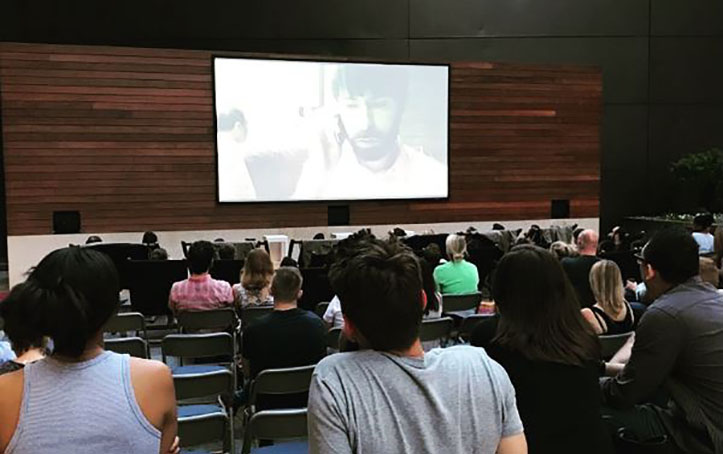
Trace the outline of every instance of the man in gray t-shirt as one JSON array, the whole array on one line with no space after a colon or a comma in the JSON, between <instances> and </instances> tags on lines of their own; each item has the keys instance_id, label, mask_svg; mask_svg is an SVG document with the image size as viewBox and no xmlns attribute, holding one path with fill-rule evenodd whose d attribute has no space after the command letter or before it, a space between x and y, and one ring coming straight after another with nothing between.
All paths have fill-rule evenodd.
<instances>
[{"instance_id":1,"label":"man in gray t-shirt","mask_svg":"<svg viewBox=\"0 0 723 454\"><path fill-rule=\"evenodd\" d=\"M525 454L527 450L521 421L516 407L514 389L504 369L487 356L483 349L467 346L457 346L424 353L418 335L425 301L417 260L411 252L396 242L384 242L365 236L354 236L339 245L336 260L330 271L330 280L340 300L345 321L343 335L359 344L363 350L332 355L318 363L312 382L308 406L310 453L476 453Z\"/></svg>"}]
</instances>

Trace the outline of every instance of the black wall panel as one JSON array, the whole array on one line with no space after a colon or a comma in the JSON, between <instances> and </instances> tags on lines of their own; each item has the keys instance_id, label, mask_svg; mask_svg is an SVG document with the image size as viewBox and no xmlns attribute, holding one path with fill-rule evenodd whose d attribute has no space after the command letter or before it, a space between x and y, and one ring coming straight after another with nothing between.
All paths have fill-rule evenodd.
<instances>
[{"instance_id":1,"label":"black wall panel","mask_svg":"<svg viewBox=\"0 0 723 454\"><path fill-rule=\"evenodd\" d=\"M656 36L661 35L690 36L709 35L723 36L723 3L719 0L653 0L651 4L651 12L652 34Z\"/></svg>"}]
</instances>

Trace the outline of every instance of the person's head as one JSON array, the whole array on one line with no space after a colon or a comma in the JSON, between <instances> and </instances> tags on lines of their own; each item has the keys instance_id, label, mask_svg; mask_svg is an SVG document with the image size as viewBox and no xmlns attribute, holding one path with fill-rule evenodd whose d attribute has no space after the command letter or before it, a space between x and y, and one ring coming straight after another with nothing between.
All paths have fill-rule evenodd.
<instances>
[{"instance_id":1,"label":"person's head","mask_svg":"<svg viewBox=\"0 0 723 454\"><path fill-rule=\"evenodd\" d=\"M162 248L158 248L153 250L149 253L149 260L160 261L168 260L168 254L166 250Z\"/></svg>"},{"instance_id":2,"label":"person's head","mask_svg":"<svg viewBox=\"0 0 723 454\"><path fill-rule=\"evenodd\" d=\"M573 256L575 252L573 246L563 241L554 241L550 246L549 250L558 260L562 260L563 258Z\"/></svg>"},{"instance_id":3,"label":"person's head","mask_svg":"<svg viewBox=\"0 0 723 454\"><path fill-rule=\"evenodd\" d=\"M593 265L590 272L589 279L591 288L596 301L601 306L606 313L613 314L617 313L624 307L624 289L621 271L617 264L610 260L601 260Z\"/></svg>"},{"instance_id":4,"label":"person's head","mask_svg":"<svg viewBox=\"0 0 723 454\"><path fill-rule=\"evenodd\" d=\"M96 235L90 235L86 240L85 244L88 244L101 243L102 241L101 237L100 237Z\"/></svg>"},{"instance_id":5,"label":"person's head","mask_svg":"<svg viewBox=\"0 0 723 454\"><path fill-rule=\"evenodd\" d=\"M269 255L264 249L256 248L251 251L246 257L241 276L241 283L243 287L249 290L260 290L269 286L274 273L273 264Z\"/></svg>"},{"instance_id":6,"label":"person's head","mask_svg":"<svg viewBox=\"0 0 723 454\"><path fill-rule=\"evenodd\" d=\"M708 213L702 213L695 216L693 220L693 227L694 231L699 232L709 233L712 225L714 221L714 219L712 215Z\"/></svg>"},{"instance_id":7,"label":"person's head","mask_svg":"<svg viewBox=\"0 0 723 454\"><path fill-rule=\"evenodd\" d=\"M280 267L275 273L271 285L270 292L274 299L275 304L284 303L288 304L293 303L295 304L298 299L301 298L302 292L303 279L298 268L292 267Z\"/></svg>"},{"instance_id":8,"label":"person's head","mask_svg":"<svg viewBox=\"0 0 723 454\"><path fill-rule=\"evenodd\" d=\"M456 261L460 261L464 259L466 253L467 247L465 235L451 234L447 236L445 243L447 255L450 260Z\"/></svg>"},{"instance_id":9,"label":"person's head","mask_svg":"<svg viewBox=\"0 0 723 454\"><path fill-rule=\"evenodd\" d=\"M246 140L248 131L247 126L247 122L244 114L238 109L233 109L225 114L219 114L217 126L219 131L230 132L233 140L239 143L243 143Z\"/></svg>"},{"instance_id":10,"label":"person's head","mask_svg":"<svg viewBox=\"0 0 723 454\"><path fill-rule=\"evenodd\" d=\"M298 262L291 257L286 256L282 259L280 263L280 267L290 267L299 268Z\"/></svg>"},{"instance_id":11,"label":"person's head","mask_svg":"<svg viewBox=\"0 0 723 454\"><path fill-rule=\"evenodd\" d=\"M442 253L441 249L438 244L434 243L430 243L421 250L421 257L426 261L433 267L437 266L444 257Z\"/></svg>"},{"instance_id":12,"label":"person's head","mask_svg":"<svg viewBox=\"0 0 723 454\"><path fill-rule=\"evenodd\" d=\"M433 273L436 265L439 261L433 262L428 261L423 255L419 261L419 264L423 288L426 298L427 303L424 311L424 315L428 315L430 311L435 313L439 308L439 302L436 291L436 286Z\"/></svg>"},{"instance_id":13,"label":"person's head","mask_svg":"<svg viewBox=\"0 0 723 454\"><path fill-rule=\"evenodd\" d=\"M577 238L576 243L578 251L581 255L596 255L597 251L598 241L598 233L590 229L586 229L579 233Z\"/></svg>"},{"instance_id":14,"label":"person's head","mask_svg":"<svg viewBox=\"0 0 723 454\"><path fill-rule=\"evenodd\" d=\"M396 240L381 241L370 236L339 249L336 260L329 270L329 277L332 288L340 300L342 312L345 320L345 335L356 341L363 347L381 351L398 351L407 349L413 345L418 337L424 310L424 296L418 260L411 251Z\"/></svg>"},{"instance_id":15,"label":"person's head","mask_svg":"<svg viewBox=\"0 0 723 454\"><path fill-rule=\"evenodd\" d=\"M156 234L151 231L147 231L143 234L142 239L142 243L146 245L154 245L158 244L158 238Z\"/></svg>"},{"instance_id":16,"label":"person's head","mask_svg":"<svg viewBox=\"0 0 723 454\"><path fill-rule=\"evenodd\" d=\"M656 232L642 250L638 258L643 279L645 281L647 290L653 300L672 287L683 283L699 274L699 246L693 237L685 230L681 228L670 228Z\"/></svg>"},{"instance_id":17,"label":"person's head","mask_svg":"<svg viewBox=\"0 0 723 454\"><path fill-rule=\"evenodd\" d=\"M90 341L99 340L102 327L117 310L119 306L119 278L114 264L107 255L89 248L70 247L54 251L41 260L39 264L32 270L24 283L14 288L12 297L20 301L16 320L21 320L26 330L34 336L49 336L53 341L55 354L73 358L81 356Z\"/></svg>"},{"instance_id":18,"label":"person's head","mask_svg":"<svg viewBox=\"0 0 723 454\"><path fill-rule=\"evenodd\" d=\"M528 359L578 365L586 361L595 359L600 355L597 340L591 329L580 313L580 306L573 288L559 262L549 251L533 245L523 245L515 247L500 260L493 278L492 294L501 317L496 340L502 346L525 355Z\"/></svg>"},{"instance_id":19,"label":"person's head","mask_svg":"<svg viewBox=\"0 0 723 454\"><path fill-rule=\"evenodd\" d=\"M18 357L30 350L35 349L45 349L47 345L47 338L34 327L23 319L24 303L19 297L24 291L25 282L15 286L8 296L4 300L0 302L0 316L4 321L4 330L14 352Z\"/></svg>"},{"instance_id":20,"label":"person's head","mask_svg":"<svg viewBox=\"0 0 723 454\"><path fill-rule=\"evenodd\" d=\"M215 253L214 245L208 241L202 240L193 242L188 251L187 258L188 267L192 275L193 274L198 275L206 273L210 270Z\"/></svg>"},{"instance_id":21,"label":"person's head","mask_svg":"<svg viewBox=\"0 0 723 454\"><path fill-rule=\"evenodd\" d=\"M319 232L315 234L312 239L315 240L324 240L325 238L325 237L324 233Z\"/></svg>"},{"instance_id":22,"label":"person's head","mask_svg":"<svg viewBox=\"0 0 723 454\"><path fill-rule=\"evenodd\" d=\"M402 116L405 107L408 84L408 76L406 68L398 66L382 65L340 65L332 81L332 92L338 106L340 122L343 137L348 139L359 161L380 161L388 154L396 154L396 143Z\"/></svg>"},{"instance_id":23,"label":"person's head","mask_svg":"<svg viewBox=\"0 0 723 454\"><path fill-rule=\"evenodd\" d=\"M218 253L219 259L224 260L234 260L236 251L233 245L229 244L224 244L218 248Z\"/></svg>"},{"instance_id":24,"label":"person's head","mask_svg":"<svg viewBox=\"0 0 723 454\"><path fill-rule=\"evenodd\" d=\"M713 259L706 257L699 257L699 273L703 281L709 283L717 288L719 285L720 275L720 271L716 265L715 261Z\"/></svg>"}]
</instances>

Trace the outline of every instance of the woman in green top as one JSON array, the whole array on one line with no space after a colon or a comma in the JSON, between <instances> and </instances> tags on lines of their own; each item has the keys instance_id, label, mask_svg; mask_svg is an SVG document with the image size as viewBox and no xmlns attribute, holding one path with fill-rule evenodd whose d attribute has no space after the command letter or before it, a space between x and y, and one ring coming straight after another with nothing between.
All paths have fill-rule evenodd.
<instances>
[{"instance_id":1,"label":"woman in green top","mask_svg":"<svg viewBox=\"0 0 723 454\"><path fill-rule=\"evenodd\" d=\"M449 261L436 267L434 271L434 278L438 292L442 294L459 294L472 293L478 290L479 277L477 267L464 259L466 252L466 238L462 235L450 234L446 240L446 250Z\"/></svg>"}]
</instances>

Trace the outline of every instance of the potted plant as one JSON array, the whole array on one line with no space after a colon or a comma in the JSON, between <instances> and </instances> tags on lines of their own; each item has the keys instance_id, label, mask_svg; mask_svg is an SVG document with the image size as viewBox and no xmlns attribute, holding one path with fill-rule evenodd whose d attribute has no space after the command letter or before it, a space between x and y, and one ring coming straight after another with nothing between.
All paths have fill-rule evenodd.
<instances>
[{"instance_id":1,"label":"potted plant","mask_svg":"<svg viewBox=\"0 0 723 454\"><path fill-rule=\"evenodd\" d=\"M713 148L706 151L686 155L671 165L671 172L678 184L681 191L690 191L696 199L697 209L704 209L710 212L718 211L723 208L723 150Z\"/></svg>"}]
</instances>

